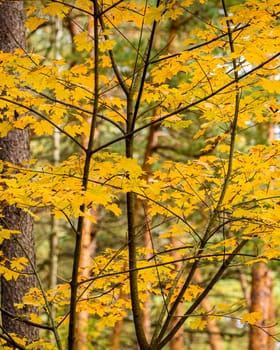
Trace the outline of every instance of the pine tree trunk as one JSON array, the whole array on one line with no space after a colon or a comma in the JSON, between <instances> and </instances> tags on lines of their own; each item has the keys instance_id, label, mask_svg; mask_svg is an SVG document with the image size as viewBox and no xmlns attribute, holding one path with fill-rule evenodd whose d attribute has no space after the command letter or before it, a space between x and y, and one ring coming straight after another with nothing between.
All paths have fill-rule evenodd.
<instances>
[{"instance_id":1,"label":"pine tree trunk","mask_svg":"<svg viewBox=\"0 0 280 350\"><path fill-rule=\"evenodd\" d=\"M250 331L250 337L249 350L266 350L273 349L273 342L268 332L273 332L273 328L268 326L273 323L271 312L272 308L272 283L271 272L267 266L263 263L260 263L253 266L252 273L252 280L251 303L251 312L260 312L263 317L255 326L251 326ZM264 330L261 328L264 327Z\"/></svg>"},{"instance_id":2,"label":"pine tree trunk","mask_svg":"<svg viewBox=\"0 0 280 350\"><path fill-rule=\"evenodd\" d=\"M25 305L23 309L16 309L15 304L22 302L22 298L29 289L36 286L36 278L34 272L35 261L33 229L33 221L30 215L15 206L9 206L2 202L3 214L0 223L3 227L13 230L18 230L22 232L9 240L5 240L1 248L5 257L11 259L18 257L27 257L32 262L27 267L25 271L27 274L20 277L16 280L7 281L2 277L1 290L2 324L4 333L13 333L19 337L26 337L29 343L39 338L39 334L38 329L33 327L16 319L10 315L23 316L28 319L28 314L36 312L36 308ZM11 52L17 48L24 48L25 44L24 21L24 14L23 1L12 1L6 0L1 2L0 7L0 50L7 52ZM0 159L18 165L29 158L30 153L29 146L29 130L27 128L23 130L13 130L4 138L0 139Z\"/></svg>"},{"instance_id":3,"label":"pine tree trunk","mask_svg":"<svg viewBox=\"0 0 280 350\"><path fill-rule=\"evenodd\" d=\"M274 326L275 314L273 297L272 288L273 290L272 272L267 265L263 263L260 263L253 266L252 271L251 294L251 303L250 312L260 312L263 317L257 324L256 326L251 326L250 329L249 350L275 350L275 340L268 334L273 334L275 330ZM268 141L272 144L275 139L275 125L271 122L266 128L265 132L267 132ZM264 327L264 330L261 328Z\"/></svg>"}]
</instances>

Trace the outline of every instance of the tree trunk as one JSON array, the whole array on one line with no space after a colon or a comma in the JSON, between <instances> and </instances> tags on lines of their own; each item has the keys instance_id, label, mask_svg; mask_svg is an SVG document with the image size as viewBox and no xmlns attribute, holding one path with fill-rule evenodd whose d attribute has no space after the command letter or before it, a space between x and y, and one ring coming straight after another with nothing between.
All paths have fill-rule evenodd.
<instances>
[{"instance_id":1,"label":"tree trunk","mask_svg":"<svg viewBox=\"0 0 280 350\"><path fill-rule=\"evenodd\" d=\"M250 327L249 350L275 350L275 340L268 334L272 334L276 331L273 325L275 318L275 313L272 289L273 287L272 276L272 272L267 265L263 263L260 263L253 266L251 276L252 274L251 289L251 299L250 312L260 312L263 317L256 325ZM271 121L265 131L267 135L269 143L272 144L275 139L275 126ZM266 327L263 331L262 327Z\"/></svg>"},{"instance_id":2,"label":"tree trunk","mask_svg":"<svg viewBox=\"0 0 280 350\"><path fill-rule=\"evenodd\" d=\"M272 283L271 272L267 266L263 263L259 263L253 267L252 272L252 280L251 303L251 312L260 312L263 316L262 320L259 321L255 326L251 326L250 331L250 335L249 350L272 350L274 346L273 342L269 333L273 333L273 328L269 327L270 324L273 324L273 318L274 318L271 314L273 309L272 304ZM265 327L263 331L262 327Z\"/></svg>"},{"instance_id":3,"label":"tree trunk","mask_svg":"<svg viewBox=\"0 0 280 350\"><path fill-rule=\"evenodd\" d=\"M2 202L3 214L0 223L4 228L8 229L22 231L19 235L3 242L2 249L4 256L9 260L20 257L27 257L31 263L27 266L25 271L27 274L21 276L16 280L7 281L2 277L1 290L2 328L4 333L13 333L19 337L26 337L29 343L39 338L39 334L38 329L33 327L16 319L10 315L22 316L28 319L28 314L36 312L36 308L26 305L21 309L16 309L15 304L22 302L22 298L31 288L36 286L36 278L34 269L35 265L35 256L33 230L33 221L31 216L14 205L10 206ZM7 52L11 52L17 48L24 48L25 44L24 19L24 14L23 1L12 1L6 0L1 2L0 7L0 50ZM4 138L0 139L0 160L7 161L19 165L25 160L29 159L30 154L29 143L29 130L27 128L23 130L14 129ZM13 345L11 340L9 345Z\"/></svg>"},{"instance_id":4,"label":"tree trunk","mask_svg":"<svg viewBox=\"0 0 280 350\"><path fill-rule=\"evenodd\" d=\"M80 279L88 279L91 275L91 271L90 267L92 264L92 260L96 250L96 234L93 223L88 219L90 218L85 218L83 224L83 229L81 250L81 254L79 264L80 271L79 274ZM84 306L81 311L77 312L76 333L74 349L81 350L88 350L89 321L89 313ZM96 209L91 209L87 211L87 214L97 219L98 214ZM88 292L85 292L82 297L84 301L88 296Z\"/></svg>"}]
</instances>

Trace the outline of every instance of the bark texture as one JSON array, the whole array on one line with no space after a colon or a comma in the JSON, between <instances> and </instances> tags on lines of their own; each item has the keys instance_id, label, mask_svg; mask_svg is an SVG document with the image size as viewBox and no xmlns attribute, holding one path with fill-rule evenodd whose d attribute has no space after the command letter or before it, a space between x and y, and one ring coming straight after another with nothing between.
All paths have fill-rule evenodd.
<instances>
[{"instance_id":1,"label":"bark texture","mask_svg":"<svg viewBox=\"0 0 280 350\"><path fill-rule=\"evenodd\" d=\"M254 266L252 270L252 280L251 303L251 308L250 312L260 312L263 317L255 326L251 326L250 335L249 350L271 350L275 349L275 345L273 340L270 334L274 334L274 329L273 325L275 316L273 315L274 311L272 297L272 273L267 266L263 263L259 263Z\"/></svg>"},{"instance_id":2,"label":"bark texture","mask_svg":"<svg viewBox=\"0 0 280 350\"><path fill-rule=\"evenodd\" d=\"M0 222L1 226L13 230L18 230L22 232L9 240L5 240L1 248L5 257L9 259L26 256L31 262L24 271L26 274L21 276L15 281L7 281L2 277L1 284L2 328L4 333L14 333L19 337L26 337L29 343L39 338L39 330L19 320L22 317L28 318L28 314L37 312L35 308L27 305L22 309L17 309L14 304L22 302L22 298L29 289L36 286L36 277L34 272L35 262L33 227L33 221L31 216L14 205L10 206L2 202L3 216ZM0 50L7 52L12 52L15 48L25 48L24 15L23 1L12 1L6 0L0 2ZM29 129L21 130L14 129L4 138L0 138L0 160L7 161L19 165L30 157L29 136ZM18 115L15 109L15 117ZM0 113L4 114L4 110ZM9 345L13 345L12 341Z\"/></svg>"}]
</instances>

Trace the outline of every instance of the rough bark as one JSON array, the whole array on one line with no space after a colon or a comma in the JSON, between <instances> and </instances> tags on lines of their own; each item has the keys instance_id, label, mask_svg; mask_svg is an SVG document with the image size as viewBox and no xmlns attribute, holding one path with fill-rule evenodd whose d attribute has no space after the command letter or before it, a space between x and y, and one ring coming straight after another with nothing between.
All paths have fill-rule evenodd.
<instances>
[{"instance_id":1,"label":"rough bark","mask_svg":"<svg viewBox=\"0 0 280 350\"><path fill-rule=\"evenodd\" d=\"M22 302L22 298L29 289L36 286L36 277L34 271L35 261L33 227L32 217L28 214L15 206L9 206L2 202L3 214L0 223L3 227L13 230L18 230L22 232L9 240L5 240L1 248L5 257L11 259L24 256L28 258L31 262L26 268L27 274L21 276L15 281L7 281L2 277L1 290L2 324L3 331L9 333L14 333L19 337L26 337L29 343L39 338L39 334L38 329L12 317L5 312L15 315L22 316L27 318L29 313L35 313L36 309L27 305L22 309L16 309L15 304ZM0 50L7 52L11 52L17 48L24 48L25 44L24 21L24 14L23 1L9 1L7 0L0 3ZM29 142L29 129L21 130L14 129L4 138L0 139L0 159L6 161L19 165L30 157Z\"/></svg>"},{"instance_id":2,"label":"rough bark","mask_svg":"<svg viewBox=\"0 0 280 350\"><path fill-rule=\"evenodd\" d=\"M255 326L251 326L250 333L249 350L270 350L274 349L274 345L269 333L273 333L273 328L269 327L270 324L273 324L273 315L271 315L272 307L272 281L271 272L267 266L263 263L259 263L253 267L252 272L252 279L251 302L251 308L250 312L260 312L263 317Z\"/></svg>"},{"instance_id":3,"label":"rough bark","mask_svg":"<svg viewBox=\"0 0 280 350\"><path fill-rule=\"evenodd\" d=\"M252 270L251 295L251 305L250 312L258 311L262 313L263 319L256 325L259 327L252 326L250 330L250 335L249 350L275 350L275 340L268 334L272 334L276 331L273 325L275 318L275 313L273 295L272 291L273 287L272 276L272 272L267 265L261 263L254 266ZM268 126L268 130L264 130L268 133L268 141L272 144L275 139L275 125L271 122ZM265 327L263 331L261 327Z\"/></svg>"}]
</instances>

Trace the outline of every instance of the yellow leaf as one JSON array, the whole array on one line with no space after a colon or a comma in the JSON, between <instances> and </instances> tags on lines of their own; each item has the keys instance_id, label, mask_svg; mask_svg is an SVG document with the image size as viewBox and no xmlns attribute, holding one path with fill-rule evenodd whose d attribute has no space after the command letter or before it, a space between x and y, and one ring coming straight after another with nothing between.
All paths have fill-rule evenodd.
<instances>
[{"instance_id":1,"label":"yellow leaf","mask_svg":"<svg viewBox=\"0 0 280 350\"><path fill-rule=\"evenodd\" d=\"M183 7L189 7L191 4L192 6L193 0L184 0L181 5Z\"/></svg>"},{"instance_id":2,"label":"yellow leaf","mask_svg":"<svg viewBox=\"0 0 280 350\"><path fill-rule=\"evenodd\" d=\"M41 319L37 314L31 313L30 315L29 313L29 318L31 322L38 323L39 325L42 321Z\"/></svg>"},{"instance_id":3,"label":"yellow leaf","mask_svg":"<svg viewBox=\"0 0 280 350\"><path fill-rule=\"evenodd\" d=\"M32 124L31 128L34 130L35 134L40 135L38 136L45 134L49 134L49 135L53 134L53 131L54 127L48 122L44 120L39 121L35 123Z\"/></svg>"},{"instance_id":4,"label":"yellow leaf","mask_svg":"<svg viewBox=\"0 0 280 350\"><path fill-rule=\"evenodd\" d=\"M252 325L252 324L256 324L257 321L262 319L263 317L261 313L261 312L256 311L258 312L253 312L244 314L241 319L241 323L246 323L246 322Z\"/></svg>"},{"instance_id":5,"label":"yellow leaf","mask_svg":"<svg viewBox=\"0 0 280 350\"><path fill-rule=\"evenodd\" d=\"M87 33L86 31L79 34L75 35L74 40L76 47L76 48L78 51L82 51L85 50L89 52L90 51L93 49L93 40L89 38L88 31Z\"/></svg>"},{"instance_id":6,"label":"yellow leaf","mask_svg":"<svg viewBox=\"0 0 280 350\"><path fill-rule=\"evenodd\" d=\"M14 333L9 333L9 338L14 339L12 340L16 342L15 343L23 346L24 347L25 347L27 340L25 337L21 338L17 335Z\"/></svg>"},{"instance_id":7,"label":"yellow leaf","mask_svg":"<svg viewBox=\"0 0 280 350\"><path fill-rule=\"evenodd\" d=\"M201 128L193 137L193 139L197 139L203 135L204 135L205 131L205 129Z\"/></svg>"},{"instance_id":8,"label":"yellow leaf","mask_svg":"<svg viewBox=\"0 0 280 350\"><path fill-rule=\"evenodd\" d=\"M161 5L157 7L152 7L148 8L146 13L145 20L146 24L153 23L153 21L159 21L162 17L162 15L165 9L165 5L161 4L163 5Z\"/></svg>"},{"instance_id":9,"label":"yellow leaf","mask_svg":"<svg viewBox=\"0 0 280 350\"><path fill-rule=\"evenodd\" d=\"M16 258L11 261L11 265L10 265L12 269L19 270L19 271L23 270L23 269L26 265L28 262L27 258L23 257L19 257L21 258Z\"/></svg>"},{"instance_id":10,"label":"yellow leaf","mask_svg":"<svg viewBox=\"0 0 280 350\"><path fill-rule=\"evenodd\" d=\"M198 317L199 318L196 318L192 321L189 323L190 328L192 329L196 329L201 330L205 329L207 322L208 321L202 320L202 319Z\"/></svg>"},{"instance_id":11,"label":"yellow leaf","mask_svg":"<svg viewBox=\"0 0 280 350\"><path fill-rule=\"evenodd\" d=\"M25 116L23 117L22 117L18 119L13 123L14 127L19 129L23 129L31 123L35 122L37 120L32 116Z\"/></svg>"},{"instance_id":12,"label":"yellow leaf","mask_svg":"<svg viewBox=\"0 0 280 350\"><path fill-rule=\"evenodd\" d=\"M31 288L24 296L23 299L23 303L29 305L33 305L40 306L42 302L44 303L41 290L37 288L33 287L35 288Z\"/></svg>"},{"instance_id":13,"label":"yellow leaf","mask_svg":"<svg viewBox=\"0 0 280 350\"><path fill-rule=\"evenodd\" d=\"M25 27L31 31L29 32L32 32L37 29L40 25L48 21L44 18L35 17L37 16L33 16L29 18L28 18L25 23Z\"/></svg>"},{"instance_id":14,"label":"yellow leaf","mask_svg":"<svg viewBox=\"0 0 280 350\"><path fill-rule=\"evenodd\" d=\"M8 281L12 280L12 279L16 281L17 279L20 275L18 272L13 271L10 269L3 266L0 266L0 274L3 275L4 278Z\"/></svg>"},{"instance_id":15,"label":"yellow leaf","mask_svg":"<svg viewBox=\"0 0 280 350\"><path fill-rule=\"evenodd\" d=\"M116 205L118 204L113 203L111 204L106 205L106 208L111 211L117 216L118 216L122 213L121 209Z\"/></svg>"},{"instance_id":16,"label":"yellow leaf","mask_svg":"<svg viewBox=\"0 0 280 350\"><path fill-rule=\"evenodd\" d=\"M68 6L61 3L51 2L48 5L42 9L43 14L50 15L54 17L56 16L60 18L64 18L66 14L70 11L71 7Z\"/></svg>"},{"instance_id":17,"label":"yellow leaf","mask_svg":"<svg viewBox=\"0 0 280 350\"><path fill-rule=\"evenodd\" d=\"M92 12L93 10L93 4L91 0L76 0L76 4L75 5L76 7L85 11Z\"/></svg>"},{"instance_id":18,"label":"yellow leaf","mask_svg":"<svg viewBox=\"0 0 280 350\"><path fill-rule=\"evenodd\" d=\"M113 48L115 44L116 43L112 40L105 40L104 42L100 42L99 47L99 48L101 52L105 52L105 51L113 49Z\"/></svg>"},{"instance_id":19,"label":"yellow leaf","mask_svg":"<svg viewBox=\"0 0 280 350\"><path fill-rule=\"evenodd\" d=\"M9 239L12 234L18 234L22 232L15 230L4 229L3 227L0 227L0 244L2 243L4 239Z\"/></svg>"},{"instance_id":20,"label":"yellow leaf","mask_svg":"<svg viewBox=\"0 0 280 350\"><path fill-rule=\"evenodd\" d=\"M190 285L184 295L184 299L187 301L191 301L199 295L203 290L204 289L197 285Z\"/></svg>"},{"instance_id":21,"label":"yellow leaf","mask_svg":"<svg viewBox=\"0 0 280 350\"><path fill-rule=\"evenodd\" d=\"M0 137L4 137L7 136L7 135L12 129L13 128L11 123L8 121L1 121L0 132Z\"/></svg>"},{"instance_id":22,"label":"yellow leaf","mask_svg":"<svg viewBox=\"0 0 280 350\"><path fill-rule=\"evenodd\" d=\"M38 8L37 6L28 6L25 11L27 17L31 16L33 13L37 12Z\"/></svg>"},{"instance_id":23,"label":"yellow leaf","mask_svg":"<svg viewBox=\"0 0 280 350\"><path fill-rule=\"evenodd\" d=\"M154 156L152 157L150 156L147 161L147 164L151 165L157 162L159 158L158 156Z\"/></svg>"},{"instance_id":24,"label":"yellow leaf","mask_svg":"<svg viewBox=\"0 0 280 350\"><path fill-rule=\"evenodd\" d=\"M35 342L33 342L25 347L26 350L35 350L40 349L49 350L53 350L54 348L53 344L50 343L45 341L42 339L39 340Z\"/></svg>"}]
</instances>

